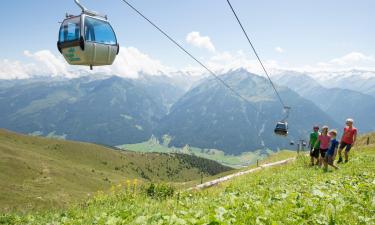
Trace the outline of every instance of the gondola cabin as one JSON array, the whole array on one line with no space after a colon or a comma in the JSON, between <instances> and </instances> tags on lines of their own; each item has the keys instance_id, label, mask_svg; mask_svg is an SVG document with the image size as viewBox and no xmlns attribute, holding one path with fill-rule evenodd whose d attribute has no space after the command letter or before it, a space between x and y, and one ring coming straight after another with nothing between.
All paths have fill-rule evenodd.
<instances>
[{"instance_id":1,"label":"gondola cabin","mask_svg":"<svg viewBox=\"0 0 375 225\"><path fill-rule=\"evenodd\" d=\"M119 45L114 31L110 24L105 17L101 17L94 15L90 15L84 12L78 16L69 16L62 22L59 33L59 39L57 45L60 52L69 64L74 65L86 65L91 67L96 66L111 65L119 52Z\"/></svg>"},{"instance_id":2,"label":"gondola cabin","mask_svg":"<svg viewBox=\"0 0 375 225\"><path fill-rule=\"evenodd\" d=\"M274 133L281 136L287 136L288 134L288 126L287 122L278 122L274 130Z\"/></svg>"}]
</instances>

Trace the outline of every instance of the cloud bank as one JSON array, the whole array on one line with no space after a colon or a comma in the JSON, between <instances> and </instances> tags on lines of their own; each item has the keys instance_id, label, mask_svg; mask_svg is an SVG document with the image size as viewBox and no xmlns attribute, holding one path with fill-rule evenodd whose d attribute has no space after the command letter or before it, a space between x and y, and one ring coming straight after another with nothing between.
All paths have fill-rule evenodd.
<instances>
[{"instance_id":1,"label":"cloud bank","mask_svg":"<svg viewBox=\"0 0 375 225\"><path fill-rule=\"evenodd\" d=\"M35 77L41 77L45 76L52 77L58 77L73 78L93 73L97 73L105 75L114 75L131 78L136 78L140 72L155 75L169 73L173 70L172 69L164 65L158 60L154 59L148 55L133 47L128 47L126 48L122 48L113 65L100 67L94 67L94 70L90 72L89 67L83 66L72 66L67 63L61 55L56 56L50 50L43 50L35 52L24 51L24 55L32 61L31 63L23 63L19 61L13 61L6 59L0 60L0 79L25 79Z\"/></svg>"},{"instance_id":2,"label":"cloud bank","mask_svg":"<svg viewBox=\"0 0 375 225\"><path fill-rule=\"evenodd\" d=\"M351 52L345 55L326 61L328 62L319 62L315 64L310 65L306 65L299 67L292 67L291 69L300 71L313 72L325 71L329 72L332 71L340 71L351 70L355 69L362 70L375 71L375 57L372 55L367 55L363 53L359 52Z\"/></svg>"},{"instance_id":3,"label":"cloud bank","mask_svg":"<svg viewBox=\"0 0 375 225\"><path fill-rule=\"evenodd\" d=\"M25 64L18 61L11 61L7 59L4 59L0 60L0 79L25 79L29 78L32 71L36 69L34 64Z\"/></svg>"},{"instance_id":4,"label":"cloud bank","mask_svg":"<svg viewBox=\"0 0 375 225\"><path fill-rule=\"evenodd\" d=\"M369 67L374 67L375 65L375 57L373 56L368 56L362 53L358 52L352 52L350 53L345 55L341 57L337 58L331 60L326 64L323 63L323 66L338 67L344 67L348 68L355 67L360 67L364 68Z\"/></svg>"},{"instance_id":5,"label":"cloud bank","mask_svg":"<svg viewBox=\"0 0 375 225\"><path fill-rule=\"evenodd\" d=\"M188 65L183 68L176 68L165 65L160 61L134 47L122 47L113 65L102 67L95 67L94 71L90 71L88 67L80 66L69 66L61 55L56 55L48 50L43 50L35 52L24 51L24 55L31 61L27 63L5 59L0 59L0 79L23 79L46 76L51 77L56 77L73 78L85 75L93 74L114 75L131 78L137 78L140 73L144 73L152 75L168 74L172 74L177 71L182 71L192 75L197 75L208 74L203 68L196 64ZM292 67L272 59L264 60L264 64L271 74L281 70L293 70L303 72L316 72L325 71L329 72L350 70L355 69L371 71L375 71L375 57L359 52L351 52L347 54L330 60L309 65L296 66ZM245 68L251 72L263 75L262 69L257 61L249 54L240 50L235 52L220 52L216 51L211 57L202 59L203 63L214 72L220 73L239 68Z\"/></svg>"},{"instance_id":6,"label":"cloud bank","mask_svg":"<svg viewBox=\"0 0 375 225\"><path fill-rule=\"evenodd\" d=\"M138 77L138 74L142 72L143 73L155 75L168 73L173 72L171 68L162 64L159 60L157 60L146 54L134 47L129 47L125 48L121 48L120 52L115 61L113 65L104 67L98 68L98 70L107 74L120 76L134 78Z\"/></svg>"},{"instance_id":7,"label":"cloud bank","mask_svg":"<svg viewBox=\"0 0 375 225\"><path fill-rule=\"evenodd\" d=\"M48 50L43 50L33 53L29 52L28 50L24 51L24 55L34 60L37 65L33 64L38 67L40 71L39 73L42 75L48 75L54 77L62 75L68 78L72 78L78 75L76 75L69 71L68 70L68 64L61 58L63 57L58 57L56 56Z\"/></svg>"}]
</instances>

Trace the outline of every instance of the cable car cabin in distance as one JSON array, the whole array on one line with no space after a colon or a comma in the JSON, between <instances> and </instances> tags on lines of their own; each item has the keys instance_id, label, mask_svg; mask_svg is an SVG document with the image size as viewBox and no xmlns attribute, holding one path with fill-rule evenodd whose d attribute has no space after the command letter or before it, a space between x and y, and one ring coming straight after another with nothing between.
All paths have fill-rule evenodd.
<instances>
[{"instance_id":1,"label":"cable car cabin in distance","mask_svg":"<svg viewBox=\"0 0 375 225\"><path fill-rule=\"evenodd\" d=\"M69 16L62 22L59 34L59 39L57 45L60 52L68 63L72 65L86 65L91 67L96 66L111 65L119 52L119 45L114 31L110 24L105 17L102 18L96 15L91 15L84 12L78 16Z\"/></svg>"},{"instance_id":2,"label":"cable car cabin in distance","mask_svg":"<svg viewBox=\"0 0 375 225\"><path fill-rule=\"evenodd\" d=\"M276 126L274 131L275 133L276 134L282 136L287 136L288 134L288 126L287 122L286 122L280 121L282 122L278 122Z\"/></svg>"}]
</instances>

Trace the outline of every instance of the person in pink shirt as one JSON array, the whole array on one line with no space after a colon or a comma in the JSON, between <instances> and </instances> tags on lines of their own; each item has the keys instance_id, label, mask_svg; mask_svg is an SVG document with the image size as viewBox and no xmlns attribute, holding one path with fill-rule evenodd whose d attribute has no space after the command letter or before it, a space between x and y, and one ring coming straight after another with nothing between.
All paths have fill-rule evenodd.
<instances>
[{"instance_id":1,"label":"person in pink shirt","mask_svg":"<svg viewBox=\"0 0 375 225\"><path fill-rule=\"evenodd\" d=\"M348 155L351 148L355 143L357 135L357 129L353 126L354 120L349 118L349 119L346 120L346 127L344 128L344 132L342 136L341 143L339 149L339 159L337 162L337 163L341 163L343 161L342 158L342 152L345 147L345 154L344 152L345 159L345 163L348 162Z\"/></svg>"},{"instance_id":2,"label":"person in pink shirt","mask_svg":"<svg viewBox=\"0 0 375 225\"><path fill-rule=\"evenodd\" d=\"M318 137L318 141L315 146L315 148L320 148L319 166L322 166L325 156L326 152L328 151L331 138L328 134L328 126L324 126L323 125L322 130L321 134ZM320 143L320 146L317 145Z\"/></svg>"}]
</instances>

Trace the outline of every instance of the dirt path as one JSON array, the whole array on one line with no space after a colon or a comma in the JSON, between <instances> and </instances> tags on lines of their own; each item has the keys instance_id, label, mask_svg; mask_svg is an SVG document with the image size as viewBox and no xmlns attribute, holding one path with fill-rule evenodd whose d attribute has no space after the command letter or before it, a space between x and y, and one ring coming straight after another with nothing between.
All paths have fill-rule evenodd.
<instances>
[{"instance_id":1,"label":"dirt path","mask_svg":"<svg viewBox=\"0 0 375 225\"><path fill-rule=\"evenodd\" d=\"M258 167L248 170L239 172L229 175L210 181L197 185L190 189L201 189L213 186L226 181L234 178L240 176L258 171L263 169L264 168L272 167L274 166L286 164L290 162L295 160L297 158L290 158L288 159L279 161L271 163L268 163L261 165Z\"/></svg>"}]
</instances>

